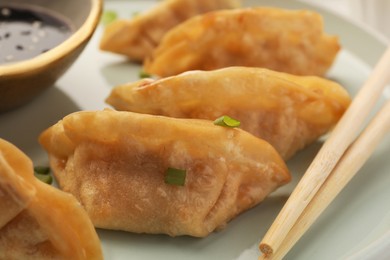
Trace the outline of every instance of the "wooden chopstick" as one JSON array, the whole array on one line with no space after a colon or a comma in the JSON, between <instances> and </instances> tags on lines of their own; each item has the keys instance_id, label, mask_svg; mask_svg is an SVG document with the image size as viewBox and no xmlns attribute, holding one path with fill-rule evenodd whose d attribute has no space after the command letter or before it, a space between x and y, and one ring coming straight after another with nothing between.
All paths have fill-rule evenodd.
<instances>
[{"instance_id":1,"label":"wooden chopstick","mask_svg":"<svg viewBox=\"0 0 390 260\"><path fill-rule=\"evenodd\" d=\"M389 82L390 76L390 46L388 48L374 69L373 72L358 93L351 104L330 135L322 147L302 178L292 193L284 206L259 245L261 252L268 256L272 255L280 246L282 242L297 220L324 182L348 147L356 137L368 115L379 98L385 85Z\"/></svg>"},{"instance_id":2,"label":"wooden chopstick","mask_svg":"<svg viewBox=\"0 0 390 260\"><path fill-rule=\"evenodd\" d=\"M359 170L367 160L373 152L375 148L383 137L390 132L390 100L388 100L385 105L351 146L346 151L332 172L321 187L317 193L299 217L297 221L285 238L279 249L275 251L271 258L274 260L282 259L300 238L309 228L326 208ZM258 259L269 259L267 256L263 256Z\"/></svg>"}]
</instances>

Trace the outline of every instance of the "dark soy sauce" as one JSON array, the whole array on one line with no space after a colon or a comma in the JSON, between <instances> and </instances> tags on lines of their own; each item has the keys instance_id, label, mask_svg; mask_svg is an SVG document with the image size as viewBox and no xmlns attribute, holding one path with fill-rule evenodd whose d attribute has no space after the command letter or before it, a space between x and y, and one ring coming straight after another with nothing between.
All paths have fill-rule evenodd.
<instances>
[{"instance_id":1,"label":"dark soy sauce","mask_svg":"<svg viewBox=\"0 0 390 260\"><path fill-rule=\"evenodd\" d=\"M32 58L53 48L61 43L72 34L72 27L51 12L44 12L33 9L14 7L0 6L0 64L15 62Z\"/></svg>"}]
</instances>

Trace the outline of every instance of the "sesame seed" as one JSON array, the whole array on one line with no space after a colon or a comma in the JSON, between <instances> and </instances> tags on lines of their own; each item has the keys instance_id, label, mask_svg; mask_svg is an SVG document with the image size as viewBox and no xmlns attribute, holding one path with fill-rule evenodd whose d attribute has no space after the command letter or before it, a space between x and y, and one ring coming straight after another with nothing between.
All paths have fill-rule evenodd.
<instances>
[{"instance_id":1,"label":"sesame seed","mask_svg":"<svg viewBox=\"0 0 390 260\"><path fill-rule=\"evenodd\" d=\"M11 15L11 10L8 8L2 8L0 12L2 16L3 16L7 17Z\"/></svg>"},{"instance_id":2,"label":"sesame seed","mask_svg":"<svg viewBox=\"0 0 390 260\"><path fill-rule=\"evenodd\" d=\"M36 28L40 28L42 26L42 22L40 21L35 21L32 23L32 27L38 29Z\"/></svg>"}]
</instances>

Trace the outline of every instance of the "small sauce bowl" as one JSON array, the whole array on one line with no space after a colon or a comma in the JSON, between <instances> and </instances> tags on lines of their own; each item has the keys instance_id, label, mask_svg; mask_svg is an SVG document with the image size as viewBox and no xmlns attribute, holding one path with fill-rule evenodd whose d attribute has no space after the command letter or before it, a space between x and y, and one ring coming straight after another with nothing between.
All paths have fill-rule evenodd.
<instances>
[{"instance_id":1,"label":"small sauce bowl","mask_svg":"<svg viewBox=\"0 0 390 260\"><path fill-rule=\"evenodd\" d=\"M12 37L12 32L6 32L1 35L0 44L0 63L0 112L11 110L21 106L29 102L45 90L53 85L67 70L77 59L92 36L98 25L102 11L103 5L103 0L58 0L54 1L36 0L2 0L0 6L0 15L7 15L16 10L24 10L28 13L33 14L43 14L50 19L51 16L67 25L71 31L67 33L63 39L56 43L48 49L41 50L36 56L14 61L14 54L7 54L7 48L1 46L8 38ZM15 47L19 52L26 51L26 48L34 49L39 47L32 44L28 45L24 39L22 43L19 38L19 42L15 42ZM48 39L44 30L39 30L39 35L31 35L32 42L37 41L41 41L47 43ZM31 34L31 30L25 30L21 34ZM39 22L33 22L32 27L40 26ZM1 25L0 21L0 26L6 27L6 19Z\"/></svg>"}]
</instances>

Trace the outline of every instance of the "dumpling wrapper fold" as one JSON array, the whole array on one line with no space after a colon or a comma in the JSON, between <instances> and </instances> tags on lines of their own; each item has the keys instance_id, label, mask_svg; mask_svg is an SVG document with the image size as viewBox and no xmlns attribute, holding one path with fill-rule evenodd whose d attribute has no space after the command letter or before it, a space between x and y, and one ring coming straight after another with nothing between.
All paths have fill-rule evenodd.
<instances>
[{"instance_id":1,"label":"dumpling wrapper fold","mask_svg":"<svg viewBox=\"0 0 390 260\"><path fill-rule=\"evenodd\" d=\"M167 31L191 17L214 10L236 8L240 6L240 0L164 0L159 3L152 9L137 15L131 20L120 19L108 24L105 30L100 43L100 48L103 50L125 55L133 60L142 61L149 56L159 43Z\"/></svg>"},{"instance_id":2,"label":"dumpling wrapper fold","mask_svg":"<svg viewBox=\"0 0 390 260\"><path fill-rule=\"evenodd\" d=\"M259 67L299 75L315 75L320 76L324 75L333 63L340 47L337 37L328 35L323 32L323 21L321 15L315 12L306 10L292 10L262 7L247 8L215 11L191 18L170 30L164 37L151 56L145 60L143 70L150 74L165 77L192 70L213 70L225 67L236 66Z\"/></svg>"},{"instance_id":3,"label":"dumpling wrapper fold","mask_svg":"<svg viewBox=\"0 0 390 260\"><path fill-rule=\"evenodd\" d=\"M273 147L266 142L240 129L231 129L214 125L211 121L190 119L179 119L117 111L106 110L102 111L79 112L68 115L62 120L41 134L40 142L49 154L51 166L62 189L75 195L85 208L96 227L108 229L118 229L137 233L166 234L173 236L188 235L202 238L217 229L223 228L227 222L242 212L258 204L271 192L290 180L290 174L285 164ZM177 186L163 182L168 168L186 170L185 186Z\"/></svg>"},{"instance_id":4,"label":"dumpling wrapper fold","mask_svg":"<svg viewBox=\"0 0 390 260\"><path fill-rule=\"evenodd\" d=\"M31 160L12 144L0 138L0 255L0 259L93 259L103 259L100 242L94 227L85 211L77 200L71 195L44 183L35 178L33 172L33 166Z\"/></svg>"},{"instance_id":5,"label":"dumpling wrapper fold","mask_svg":"<svg viewBox=\"0 0 390 260\"><path fill-rule=\"evenodd\" d=\"M146 79L118 86L113 89L106 101L116 109L120 110L182 118L197 118L213 120L223 115L227 115L241 121L241 128L267 141L274 146L284 159L288 159L331 129L338 121L349 105L351 100L346 90L336 82L313 76L296 76L259 68L237 67L230 67L212 71L193 71L157 80Z\"/></svg>"}]
</instances>

